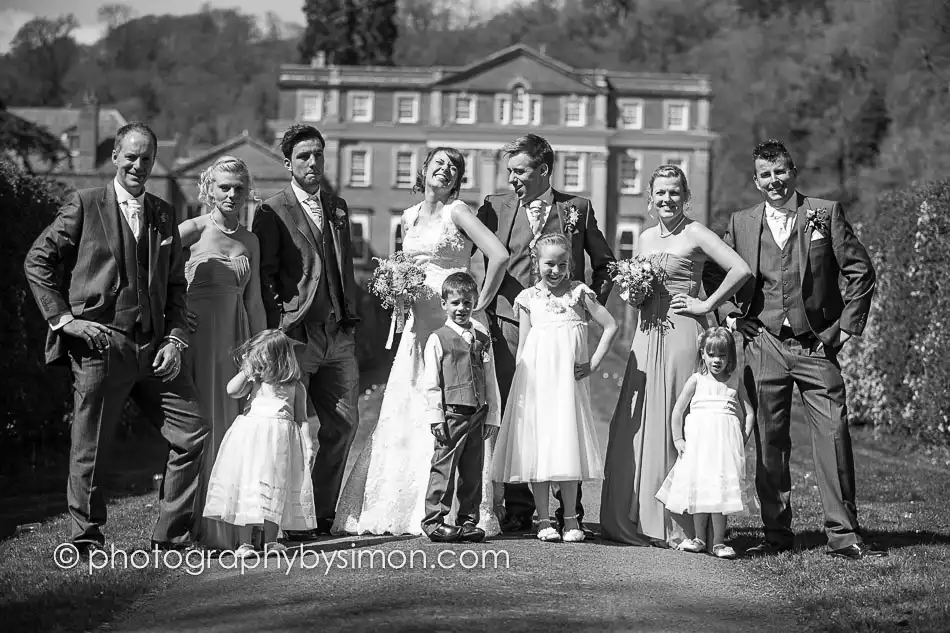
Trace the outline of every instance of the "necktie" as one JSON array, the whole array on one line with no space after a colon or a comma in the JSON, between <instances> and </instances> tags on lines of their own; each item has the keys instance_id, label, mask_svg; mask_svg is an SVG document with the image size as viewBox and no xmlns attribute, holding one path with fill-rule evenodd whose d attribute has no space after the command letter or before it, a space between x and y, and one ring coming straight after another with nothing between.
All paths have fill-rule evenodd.
<instances>
[{"instance_id":1,"label":"necktie","mask_svg":"<svg viewBox=\"0 0 950 633\"><path fill-rule=\"evenodd\" d=\"M305 202L308 210L318 229L322 231L323 227L323 215L319 200L319 196L314 196L309 198Z\"/></svg>"},{"instance_id":2,"label":"necktie","mask_svg":"<svg viewBox=\"0 0 950 633\"><path fill-rule=\"evenodd\" d=\"M533 232L537 236L542 231L542 217L544 213L544 203L540 200L535 200L528 204L528 211L529 223Z\"/></svg>"},{"instance_id":3,"label":"necktie","mask_svg":"<svg viewBox=\"0 0 950 633\"><path fill-rule=\"evenodd\" d=\"M463 339L468 345L472 345L474 341L474 336L470 330L463 330L461 335Z\"/></svg>"},{"instance_id":4,"label":"necktie","mask_svg":"<svg viewBox=\"0 0 950 633\"><path fill-rule=\"evenodd\" d=\"M772 219L777 231L773 236L775 238L779 248L784 248L790 236L793 221L795 216L788 209L781 209L775 210L769 209L769 218Z\"/></svg>"},{"instance_id":5,"label":"necktie","mask_svg":"<svg viewBox=\"0 0 950 633\"><path fill-rule=\"evenodd\" d=\"M137 242L141 236L142 220L142 209L140 203L135 199L130 199L125 202L131 230Z\"/></svg>"}]
</instances>

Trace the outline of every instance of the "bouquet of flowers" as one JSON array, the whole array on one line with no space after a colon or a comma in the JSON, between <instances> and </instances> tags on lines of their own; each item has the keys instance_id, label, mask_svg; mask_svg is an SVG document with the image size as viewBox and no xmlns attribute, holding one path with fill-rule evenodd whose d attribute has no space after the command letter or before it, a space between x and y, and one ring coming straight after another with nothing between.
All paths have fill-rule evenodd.
<instances>
[{"instance_id":1,"label":"bouquet of flowers","mask_svg":"<svg viewBox=\"0 0 950 633\"><path fill-rule=\"evenodd\" d=\"M608 269L613 281L621 287L620 296L632 306L639 307L653 293L655 284L659 281L657 273L650 259L639 255L635 255L629 259L620 260L609 264Z\"/></svg>"},{"instance_id":2,"label":"bouquet of flowers","mask_svg":"<svg viewBox=\"0 0 950 633\"><path fill-rule=\"evenodd\" d=\"M431 291L425 284L425 270L403 252L400 251L385 259L373 258L379 265L375 270L369 288L370 292L379 298L384 308L394 310L394 326L391 330L387 350L391 344L394 332L402 332L410 307L416 300L430 295Z\"/></svg>"}]
</instances>

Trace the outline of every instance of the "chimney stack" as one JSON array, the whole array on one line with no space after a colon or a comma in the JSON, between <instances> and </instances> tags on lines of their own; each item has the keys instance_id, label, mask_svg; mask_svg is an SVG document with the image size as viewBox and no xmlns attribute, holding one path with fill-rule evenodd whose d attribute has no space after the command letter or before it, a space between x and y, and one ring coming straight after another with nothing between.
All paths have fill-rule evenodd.
<instances>
[{"instance_id":1,"label":"chimney stack","mask_svg":"<svg viewBox=\"0 0 950 633\"><path fill-rule=\"evenodd\" d=\"M99 139L99 102L93 93L85 93L81 107L77 124L78 142L78 155L75 169L82 173L94 173L97 167L96 162Z\"/></svg>"},{"instance_id":2,"label":"chimney stack","mask_svg":"<svg viewBox=\"0 0 950 633\"><path fill-rule=\"evenodd\" d=\"M311 68L322 68L326 66L326 55L325 51L318 51L315 56L311 58Z\"/></svg>"}]
</instances>

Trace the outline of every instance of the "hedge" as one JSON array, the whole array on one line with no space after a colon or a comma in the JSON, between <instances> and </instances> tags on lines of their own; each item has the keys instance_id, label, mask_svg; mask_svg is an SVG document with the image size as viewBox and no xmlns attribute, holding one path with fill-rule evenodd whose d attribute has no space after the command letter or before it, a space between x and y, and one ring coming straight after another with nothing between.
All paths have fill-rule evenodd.
<instances>
[{"instance_id":1,"label":"hedge","mask_svg":"<svg viewBox=\"0 0 950 633\"><path fill-rule=\"evenodd\" d=\"M855 226L870 253L877 273L877 285L867 328L863 334L845 346L842 363L847 384L852 418L873 424L877 429L901 432L932 445L950 445L950 333L947 328L950 305L950 180L934 183L915 184L905 189L887 194L879 200L873 220Z\"/></svg>"},{"instance_id":2,"label":"hedge","mask_svg":"<svg viewBox=\"0 0 950 633\"><path fill-rule=\"evenodd\" d=\"M68 424L65 419L71 395L68 371L47 370L44 359L47 326L38 309L27 283L23 269L26 252L40 233L53 219L61 199L67 192L63 185L46 179L26 174L6 158L0 157L0 208L4 220L0 236L0 385L0 457L4 468L26 460L33 464L43 464L52 448L68 443Z\"/></svg>"}]
</instances>

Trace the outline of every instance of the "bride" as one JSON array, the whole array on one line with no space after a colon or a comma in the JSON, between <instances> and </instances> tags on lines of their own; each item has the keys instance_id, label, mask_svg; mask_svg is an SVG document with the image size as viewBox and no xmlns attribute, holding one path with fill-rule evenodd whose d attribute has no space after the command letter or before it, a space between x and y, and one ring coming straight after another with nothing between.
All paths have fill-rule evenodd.
<instances>
[{"instance_id":1,"label":"bride","mask_svg":"<svg viewBox=\"0 0 950 633\"><path fill-rule=\"evenodd\" d=\"M501 284L509 254L504 246L457 197L465 171L464 158L458 150L445 146L429 151L413 191L424 193L424 200L403 212L403 250L426 269L426 284L432 291L432 297L414 303L395 357L376 426L359 457L342 491L332 531L337 534L423 534L421 522L425 514L424 506L434 442L424 411L425 398L420 382L423 372L423 349L430 334L443 325L446 318L440 302L442 282L453 272L468 271L473 244L487 255L486 276L475 311L480 316ZM495 437L486 440L479 527L490 537L501 532L498 520L493 511L494 488L490 477L491 458ZM493 374L487 380L497 392L497 382Z\"/></svg>"}]
</instances>

